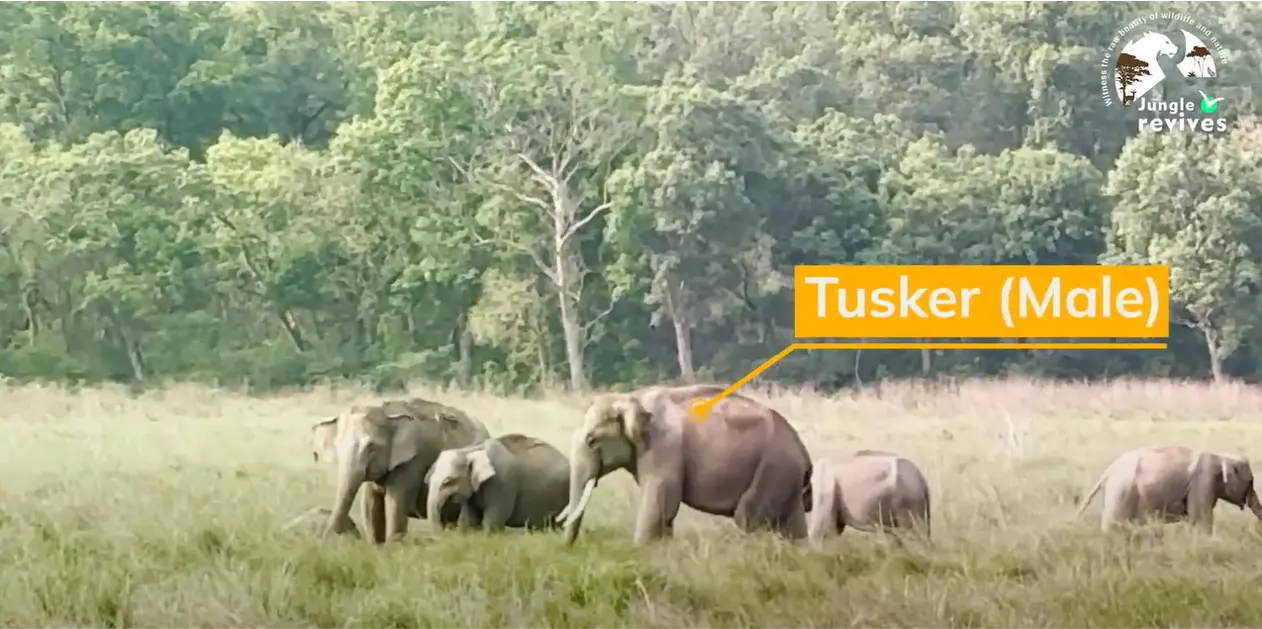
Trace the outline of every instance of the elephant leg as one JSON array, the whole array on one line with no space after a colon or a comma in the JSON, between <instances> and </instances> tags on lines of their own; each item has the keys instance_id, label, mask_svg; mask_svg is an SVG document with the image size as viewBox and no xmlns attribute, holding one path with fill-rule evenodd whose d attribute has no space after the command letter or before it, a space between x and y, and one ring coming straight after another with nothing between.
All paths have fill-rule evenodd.
<instances>
[{"instance_id":1,"label":"elephant leg","mask_svg":"<svg viewBox=\"0 0 1262 629\"><path fill-rule=\"evenodd\" d=\"M800 497L801 473L789 473L772 459L764 458L756 471L752 482L739 499L733 517L739 527L746 532L767 529L779 529L781 521L789 515L790 510L785 501L792 500L798 504L798 509L804 512Z\"/></svg>"},{"instance_id":2,"label":"elephant leg","mask_svg":"<svg viewBox=\"0 0 1262 629\"><path fill-rule=\"evenodd\" d=\"M477 496L477 501L482 513L482 529L490 531L500 531L505 528L512 517L517 500L518 489L516 483L510 482L504 482L497 478L490 481L483 485Z\"/></svg>"},{"instance_id":3,"label":"elephant leg","mask_svg":"<svg viewBox=\"0 0 1262 629\"><path fill-rule=\"evenodd\" d=\"M637 516L634 543L640 545L664 536L669 532L673 533L673 523L680 509L682 488L679 482L668 481L657 477L645 478L641 486L641 495Z\"/></svg>"},{"instance_id":4,"label":"elephant leg","mask_svg":"<svg viewBox=\"0 0 1262 629\"><path fill-rule=\"evenodd\" d=\"M482 516L482 526L483 530L498 532L503 530L511 517L513 504L512 502L504 503L498 500L495 500L485 506Z\"/></svg>"},{"instance_id":5,"label":"elephant leg","mask_svg":"<svg viewBox=\"0 0 1262 629\"><path fill-rule=\"evenodd\" d=\"M789 501L788 512L777 524L776 530L781 537L796 544L801 542L807 538L808 532L807 516L801 500L794 499Z\"/></svg>"},{"instance_id":6,"label":"elephant leg","mask_svg":"<svg viewBox=\"0 0 1262 629\"><path fill-rule=\"evenodd\" d=\"M895 521L898 529L908 535L918 535L923 534L923 521L922 512L915 507L905 506L900 506Z\"/></svg>"},{"instance_id":7,"label":"elephant leg","mask_svg":"<svg viewBox=\"0 0 1262 629\"><path fill-rule=\"evenodd\" d=\"M837 489L836 482L820 478L813 490L813 503L808 525L808 537L813 546L819 547L827 537L839 534L844 528L837 502Z\"/></svg>"},{"instance_id":8,"label":"elephant leg","mask_svg":"<svg viewBox=\"0 0 1262 629\"><path fill-rule=\"evenodd\" d=\"M457 522L458 530L465 531L470 531L481 527L484 519L483 513L476 507L469 502L465 502L461 507Z\"/></svg>"},{"instance_id":9,"label":"elephant leg","mask_svg":"<svg viewBox=\"0 0 1262 629\"><path fill-rule=\"evenodd\" d=\"M381 487L373 483L364 483L364 491L361 501L361 509L364 521L365 537L374 544L382 544L385 540L386 524L384 502L384 495Z\"/></svg>"},{"instance_id":10,"label":"elephant leg","mask_svg":"<svg viewBox=\"0 0 1262 629\"><path fill-rule=\"evenodd\" d=\"M1102 530L1109 530L1121 523L1129 522L1134 519L1138 504L1138 495L1135 488L1131 486L1106 486L1105 488L1101 521Z\"/></svg>"},{"instance_id":11,"label":"elephant leg","mask_svg":"<svg viewBox=\"0 0 1262 629\"><path fill-rule=\"evenodd\" d=\"M385 539L390 540L400 538L407 534L409 514L414 511L415 504L419 497L420 483L415 482L413 474L398 474L385 484Z\"/></svg>"},{"instance_id":12,"label":"elephant leg","mask_svg":"<svg viewBox=\"0 0 1262 629\"><path fill-rule=\"evenodd\" d=\"M1212 534L1214 517L1213 510L1218 498L1214 492L1212 482L1202 482L1198 480L1194 480L1187 496L1187 515L1189 522L1207 534Z\"/></svg>"}]
</instances>

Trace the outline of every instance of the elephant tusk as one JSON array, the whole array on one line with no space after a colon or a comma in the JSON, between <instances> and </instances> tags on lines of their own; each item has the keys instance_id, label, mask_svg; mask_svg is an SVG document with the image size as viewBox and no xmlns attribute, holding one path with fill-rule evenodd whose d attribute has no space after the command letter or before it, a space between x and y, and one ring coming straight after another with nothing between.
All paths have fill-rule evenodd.
<instances>
[{"instance_id":1,"label":"elephant tusk","mask_svg":"<svg viewBox=\"0 0 1262 629\"><path fill-rule=\"evenodd\" d=\"M558 522L564 522L567 518L571 510L571 506L567 504L565 508L554 517L554 520Z\"/></svg>"},{"instance_id":2,"label":"elephant tusk","mask_svg":"<svg viewBox=\"0 0 1262 629\"><path fill-rule=\"evenodd\" d=\"M588 481L585 485L578 503L573 510L568 513L564 524L567 526L582 516L589 501L597 482L593 479Z\"/></svg>"}]
</instances>

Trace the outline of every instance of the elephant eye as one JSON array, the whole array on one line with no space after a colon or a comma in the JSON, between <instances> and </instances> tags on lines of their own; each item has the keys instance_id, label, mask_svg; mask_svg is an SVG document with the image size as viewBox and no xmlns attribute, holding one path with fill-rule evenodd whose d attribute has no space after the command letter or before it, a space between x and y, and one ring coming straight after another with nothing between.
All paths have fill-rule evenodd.
<instances>
[{"instance_id":1,"label":"elephant eye","mask_svg":"<svg viewBox=\"0 0 1262 629\"><path fill-rule=\"evenodd\" d=\"M586 435L585 442L586 446L590 448L594 448L597 442L597 438L593 435Z\"/></svg>"}]
</instances>

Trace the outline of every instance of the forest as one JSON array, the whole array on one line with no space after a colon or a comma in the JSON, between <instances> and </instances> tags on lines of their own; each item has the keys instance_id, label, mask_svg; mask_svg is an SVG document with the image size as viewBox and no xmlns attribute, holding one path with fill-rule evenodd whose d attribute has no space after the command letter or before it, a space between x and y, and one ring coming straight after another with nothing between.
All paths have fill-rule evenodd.
<instances>
[{"instance_id":1,"label":"forest","mask_svg":"<svg viewBox=\"0 0 1262 629\"><path fill-rule=\"evenodd\" d=\"M1223 2L442 3L6 2L0 8L0 311L0 372L5 379L150 384L181 380L265 390L353 378L386 389L415 380L516 391L738 378L793 341L792 268L799 264L1160 264L1170 266L1171 332L1167 351L819 351L794 353L760 379L826 389L893 378L988 375L1095 380L1120 376L1250 380L1262 375L1262 130L1254 117L1262 83L1262 4ZM1120 30L1139 16L1185 14L1215 34L1216 77L1169 77L1148 96L1211 93L1227 129L1140 131L1135 112L1101 98L1102 61ZM1176 35L1188 23L1155 19L1142 27Z\"/></svg>"}]
</instances>

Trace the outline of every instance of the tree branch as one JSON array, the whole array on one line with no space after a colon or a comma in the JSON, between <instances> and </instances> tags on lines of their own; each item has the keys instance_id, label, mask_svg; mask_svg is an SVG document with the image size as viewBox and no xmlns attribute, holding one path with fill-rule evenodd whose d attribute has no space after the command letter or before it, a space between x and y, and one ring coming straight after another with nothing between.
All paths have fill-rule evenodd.
<instances>
[{"instance_id":1,"label":"tree branch","mask_svg":"<svg viewBox=\"0 0 1262 629\"><path fill-rule=\"evenodd\" d=\"M551 213L552 209L550 204L546 200L524 194L508 185L490 178L473 174L471 169L463 167L452 157L448 157L448 162L470 182L489 186L508 194L523 202L540 208L547 212Z\"/></svg>"},{"instance_id":2,"label":"tree branch","mask_svg":"<svg viewBox=\"0 0 1262 629\"><path fill-rule=\"evenodd\" d=\"M530 169L533 173L532 178L550 191L555 194L556 189L565 184L566 182L557 178L555 175L546 171L539 166L528 156L523 153L517 153L516 157Z\"/></svg>"},{"instance_id":3,"label":"tree branch","mask_svg":"<svg viewBox=\"0 0 1262 629\"><path fill-rule=\"evenodd\" d=\"M554 268L545 261L537 250L517 242L503 238L497 237L487 238L474 234L474 243L480 245L498 245L528 255L539 269L554 285L559 286L558 279Z\"/></svg>"},{"instance_id":4,"label":"tree branch","mask_svg":"<svg viewBox=\"0 0 1262 629\"><path fill-rule=\"evenodd\" d=\"M590 333L597 323L598 323L608 316L616 307L618 300L611 298L608 303L608 307L600 311L590 318L584 325L585 336L590 339L591 334Z\"/></svg>"},{"instance_id":5,"label":"tree branch","mask_svg":"<svg viewBox=\"0 0 1262 629\"><path fill-rule=\"evenodd\" d=\"M594 219L602 212L611 208L612 203L607 201L598 206L581 219L571 225L561 237L559 242L563 247L571 238L577 234L579 230Z\"/></svg>"}]
</instances>

